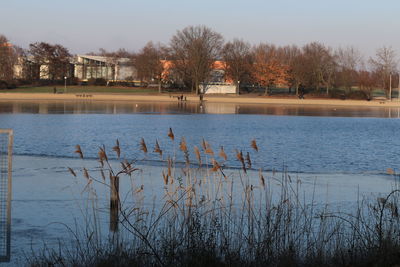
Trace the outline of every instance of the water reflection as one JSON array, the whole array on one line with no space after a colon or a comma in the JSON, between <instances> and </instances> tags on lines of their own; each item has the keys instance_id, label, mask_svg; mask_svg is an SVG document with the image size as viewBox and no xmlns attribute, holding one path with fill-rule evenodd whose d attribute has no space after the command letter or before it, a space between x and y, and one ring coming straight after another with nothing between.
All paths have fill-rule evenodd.
<instances>
[{"instance_id":1,"label":"water reflection","mask_svg":"<svg viewBox=\"0 0 400 267\"><path fill-rule=\"evenodd\" d=\"M116 101L112 102L100 101L81 101L77 102L69 101L0 101L0 113L19 113L42 114L129 114L133 113L150 114L254 114L277 115L302 116L318 116L341 117L368 117L391 118L400 118L400 108L378 107L356 107L334 106L310 106L290 105L268 104L245 104L223 103L213 103L205 102L202 104L195 102L160 102L156 103L148 102Z\"/></svg>"}]
</instances>

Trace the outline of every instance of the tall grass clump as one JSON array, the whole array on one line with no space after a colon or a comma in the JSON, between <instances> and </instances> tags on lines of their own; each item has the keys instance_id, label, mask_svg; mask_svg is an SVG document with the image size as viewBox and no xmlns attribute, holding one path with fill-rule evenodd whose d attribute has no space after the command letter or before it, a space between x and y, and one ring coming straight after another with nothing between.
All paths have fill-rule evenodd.
<instances>
[{"instance_id":1,"label":"tall grass clump","mask_svg":"<svg viewBox=\"0 0 400 267\"><path fill-rule=\"evenodd\" d=\"M27 259L30 266L326 266L391 266L400 263L400 223L398 206L399 190L395 189L389 194L376 200L366 199L358 201L353 208L338 209L315 199L315 189L308 192L303 191L301 179L292 176L284 170L277 172L266 171L258 166L263 164L257 161L257 153L267 153L257 146L257 140L250 140L248 147L227 152L222 145L216 150L204 139L196 146L190 147L183 136L179 140L170 128L167 134L172 151L169 155L157 139L153 146L142 137L138 147L144 154L155 153L166 163L158 179L163 195L151 205L145 205L146 189L137 177L142 170L137 166L136 161L125 159L119 140L110 152L103 146L98 149L99 168L89 171L85 168L78 170L69 169L72 175L84 177L87 181L85 191L97 196L94 184L100 184L110 189L109 206L110 238L103 237L98 230L100 221L85 227L84 235L71 231L75 237L72 245L61 248L49 248ZM119 190L120 180L128 177L132 181L129 190ZM238 168L229 168L225 162L232 157L236 160ZM83 159L85 153L78 145L75 152ZM92 206L99 207L95 200Z\"/></svg>"}]
</instances>

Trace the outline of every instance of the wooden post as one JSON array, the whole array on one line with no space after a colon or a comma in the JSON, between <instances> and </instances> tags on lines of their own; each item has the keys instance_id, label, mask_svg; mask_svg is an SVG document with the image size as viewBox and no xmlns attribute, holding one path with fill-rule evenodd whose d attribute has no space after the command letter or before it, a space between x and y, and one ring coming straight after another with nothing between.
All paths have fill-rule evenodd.
<instances>
[{"instance_id":1,"label":"wooden post","mask_svg":"<svg viewBox=\"0 0 400 267\"><path fill-rule=\"evenodd\" d=\"M119 177L113 176L111 176L110 179L110 231L115 232L119 231L118 230L119 210Z\"/></svg>"}]
</instances>

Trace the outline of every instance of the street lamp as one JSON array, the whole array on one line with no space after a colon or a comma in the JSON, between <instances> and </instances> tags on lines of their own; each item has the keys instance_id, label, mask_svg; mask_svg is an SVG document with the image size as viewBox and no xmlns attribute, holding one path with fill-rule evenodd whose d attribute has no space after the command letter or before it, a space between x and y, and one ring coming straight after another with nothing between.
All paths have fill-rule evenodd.
<instances>
[{"instance_id":1,"label":"street lamp","mask_svg":"<svg viewBox=\"0 0 400 267\"><path fill-rule=\"evenodd\" d=\"M398 101L400 101L400 73L398 73L399 77L398 82Z\"/></svg>"},{"instance_id":2,"label":"street lamp","mask_svg":"<svg viewBox=\"0 0 400 267\"><path fill-rule=\"evenodd\" d=\"M68 92L67 91L67 83L66 85L67 81L67 77L65 75L64 78L64 93Z\"/></svg>"},{"instance_id":3,"label":"street lamp","mask_svg":"<svg viewBox=\"0 0 400 267\"><path fill-rule=\"evenodd\" d=\"M389 100L392 101L392 72L390 72L389 77Z\"/></svg>"}]
</instances>

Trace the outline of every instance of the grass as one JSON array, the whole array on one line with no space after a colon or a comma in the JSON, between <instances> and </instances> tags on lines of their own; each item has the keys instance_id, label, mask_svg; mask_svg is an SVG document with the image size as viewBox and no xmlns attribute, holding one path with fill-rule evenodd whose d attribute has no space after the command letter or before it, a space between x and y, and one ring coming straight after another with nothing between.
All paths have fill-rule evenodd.
<instances>
[{"instance_id":1,"label":"grass","mask_svg":"<svg viewBox=\"0 0 400 267\"><path fill-rule=\"evenodd\" d=\"M166 164L158 183L164 192L162 200L157 200L157 206L149 207L143 204L144 189L137 176L135 161L122 158L123 151L132 147L123 148L118 141L112 149L108 150L103 146L99 148L98 158L99 168L90 172L85 168L70 171L73 176L82 176L87 182L85 190L90 198L97 195L94 184L106 186L117 195L117 204L110 201L110 216L116 215L119 230L111 226L111 239L106 239L99 235L98 226L87 224L83 235L74 234L76 240L72 245L46 249L27 259L30 266L246 266L392 266L400 263L400 241L399 190L395 189L388 196L382 196L375 200L363 200L358 202L354 210L336 211L330 209L329 205L317 202L311 193L311 200L307 201L301 187L301 180L285 173L263 172L252 159L259 153L264 153L255 140L251 140L246 151L236 150L234 155L241 169L229 174L224 164L228 156L223 147L215 151L206 140L201 140L199 146L190 148L183 137L178 139L170 128L168 133L172 153L167 155L156 140L153 149L142 137L138 146L143 154L156 153ZM131 187L125 197L121 196L117 184L121 178L131 179ZM77 146L75 151L83 160L85 153L81 147ZM257 180L249 174L254 173L254 169L259 170ZM94 222L99 217L94 213ZM126 201L128 195L132 200Z\"/></svg>"},{"instance_id":2,"label":"grass","mask_svg":"<svg viewBox=\"0 0 400 267\"><path fill-rule=\"evenodd\" d=\"M129 87L122 87L114 86L110 87L104 86L67 86L67 93L70 94L86 93L90 93L127 94L151 94L158 93L158 88L151 88ZM49 93L54 94L54 87L56 87L59 93L64 93L64 86L48 86L28 87L22 86L15 89L0 90L0 92L15 93Z\"/></svg>"}]
</instances>

